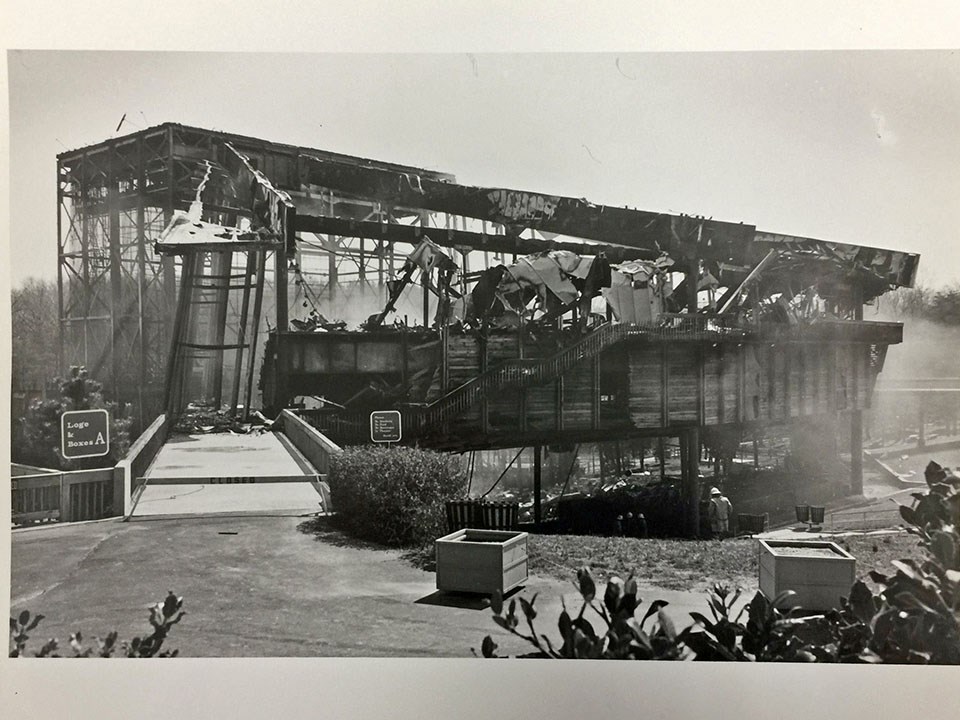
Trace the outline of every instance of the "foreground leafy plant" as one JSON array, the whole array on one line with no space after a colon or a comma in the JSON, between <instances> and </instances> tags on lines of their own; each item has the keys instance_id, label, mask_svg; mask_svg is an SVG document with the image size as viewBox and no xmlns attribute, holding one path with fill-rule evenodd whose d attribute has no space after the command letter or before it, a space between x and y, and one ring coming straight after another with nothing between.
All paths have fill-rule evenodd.
<instances>
[{"instance_id":1,"label":"foreground leafy plant","mask_svg":"<svg viewBox=\"0 0 960 720\"><path fill-rule=\"evenodd\" d=\"M117 643L118 635L116 631L111 632L104 638L95 637L93 646L84 646L82 632L71 633L69 645L74 657L112 657L116 655L127 657L176 657L179 650L160 650L172 627L180 621L186 613L182 608L183 599L169 592L165 600L150 607L149 621L153 629L151 634L142 638L138 636L127 642ZM17 618L10 617L11 645L10 657L22 657L26 655L27 642L30 637L28 633L34 630L45 616L41 614L33 615L25 609ZM60 657L58 640L52 637L35 653L34 657Z\"/></svg>"},{"instance_id":2,"label":"foreground leafy plant","mask_svg":"<svg viewBox=\"0 0 960 720\"><path fill-rule=\"evenodd\" d=\"M914 505L899 509L909 532L919 537L925 556L921 563L910 559L894 561L895 575L871 571L868 576L880 589L876 594L862 581L857 581L839 608L820 615L800 616L798 610L784 612L779 609L790 593L785 593L771 601L758 592L734 617L733 612L741 593L716 584L707 598L712 620L701 613L690 613L695 623L678 634L669 618L663 613L664 601L654 601L639 624L633 616L640 603L634 578L624 583L617 577L609 578L601 607L595 604L596 585L586 567L577 571L578 586L584 602L575 621L563 609L558 624L563 643L557 651L546 636L535 632L533 600L518 599L530 633L520 632L515 599L503 616L503 599L496 595L491 603L496 624L535 646L537 658L688 659L719 661L763 661L960 664L960 478L931 461L924 472L929 491L913 494ZM588 605L608 626L601 637L583 616ZM487 635L482 647L484 657L496 657L496 643ZM649 634L643 625L656 613L657 621Z\"/></svg>"},{"instance_id":3,"label":"foreground leafy plant","mask_svg":"<svg viewBox=\"0 0 960 720\"><path fill-rule=\"evenodd\" d=\"M659 600L652 602L640 621L635 615L641 604L636 581L632 576L626 583L614 576L608 583L601 604L596 604L596 584L587 568L582 568L577 572L578 588L583 602L575 618L570 617L565 605L558 622L562 643L557 648L546 635L537 633L533 622L537 615L534 605L536 596L529 601L522 597L511 599L507 613L503 615L503 598L495 593L491 603L495 622L509 632L527 641L537 649L534 657L599 659L650 659L671 660L682 659L682 648L672 621L661 609L669 603ZM487 635L481 647L484 657L496 657L497 644ZM588 607L607 627L601 636L585 616ZM530 634L520 632L516 608L518 600ZM658 616L649 632L644 626L653 615Z\"/></svg>"}]
</instances>

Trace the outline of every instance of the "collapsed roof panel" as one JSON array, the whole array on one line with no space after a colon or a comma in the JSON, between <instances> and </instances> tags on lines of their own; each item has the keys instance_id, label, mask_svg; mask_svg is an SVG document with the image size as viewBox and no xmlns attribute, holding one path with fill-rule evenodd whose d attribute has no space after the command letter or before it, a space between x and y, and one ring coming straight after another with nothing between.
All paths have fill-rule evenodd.
<instances>
[{"instance_id":1,"label":"collapsed roof panel","mask_svg":"<svg viewBox=\"0 0 960 720\"><path fill-rule=\"evenodd\" d=\"M170 255L182 254L191 251L214 251L256 249L268 249L280 243L277 237L269 234L206 222L199 220L199 207L192 212L175 211L171 221L159 237L155 245L158 253Z\"/></svg>"}]
</instances>

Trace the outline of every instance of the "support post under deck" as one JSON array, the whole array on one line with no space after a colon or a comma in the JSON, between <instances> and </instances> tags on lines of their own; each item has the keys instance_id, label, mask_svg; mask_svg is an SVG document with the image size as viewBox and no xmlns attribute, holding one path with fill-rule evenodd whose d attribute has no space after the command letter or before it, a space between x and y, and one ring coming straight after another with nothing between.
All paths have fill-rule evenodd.
<instances>
[{"instance_id":1,"label":"support post under deck","mask_svg":"<svg viewBox=\"0 0 960 720\"><path fill-rule=\"evenodd\" d=\"M863 467L862 463L863 453L863 434L862 411L856 410L851 413L850 442L851 463L850 468L850 494L855 495L863 495Z\"/></svg>"},{"instance_id":2,"label":"support post under deck","mask_svg":"<svg viewBox=\"0 0 960 720\"><path fill-rule=\"evenodd\" d=\"M854 377L855 383L854 402L854 409L851 414L850 435L850 451L851 455L850 472L850 491L852 495L862 495L863 491L863 413L859 406L859 390L856 383L865 381L857 376L858 359L854 352ZM854 284L853 291L853 310L854 320L863 321L863 300L862 287L858 284ZM853 346L859 350L860 346Z\"/></svg>"},{"instance_id":3,"label":"support post under deck","mask_svg":"<svg viewBox=\"0 0 960 720\"><path fill-rule=\"evenodd\" d=\"M541 496L542 486L542 446L536 444L534 448L534 522L536 527L539 528L542 521Z\"/></svg>"},{"instance_id":4,"label":"support post under deck","mask_svg":"<svg viewBox=\"0 0 960 720\"><path fill-rule=\"evenodd\" d=\"M684 432L681 438L681 459L682 487L684 511L684 532L687 537L694 538L699 535L700 515L700 501L701 491L699 475L699 432L697 428L692 428Z\"/></svg>"}]
</instances>

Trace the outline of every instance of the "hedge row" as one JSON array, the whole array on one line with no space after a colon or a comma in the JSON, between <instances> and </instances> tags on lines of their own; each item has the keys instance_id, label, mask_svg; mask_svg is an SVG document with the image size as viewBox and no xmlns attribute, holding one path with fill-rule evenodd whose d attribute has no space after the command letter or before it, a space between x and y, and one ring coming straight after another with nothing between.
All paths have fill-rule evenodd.
<instances>
[{"instance_id":1,"label":"hedge row","mask_svg":"<svg viewBox=\"0 0 960 720\"><path fill-rule=\"evenodd\" d=\"M445 534L445 502L463 495L465 477L457 457L434 452L404 447L357 446L346 448L332 460L329 481L339 521L345 530L355 536L395 547L421 545Z\"/></svg>"}]
</instances>

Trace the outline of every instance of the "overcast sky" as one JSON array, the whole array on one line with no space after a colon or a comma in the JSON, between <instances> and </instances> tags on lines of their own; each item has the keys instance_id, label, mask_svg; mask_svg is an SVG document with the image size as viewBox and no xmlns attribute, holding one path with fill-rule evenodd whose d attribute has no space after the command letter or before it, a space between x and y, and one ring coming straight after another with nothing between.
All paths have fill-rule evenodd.
<instances>
[{"instance_id":1,"label":"overcast sky","mask_svg":"<svg viewBox=\"0 0 960 720\"><path fill-rule=\"evenodd\" d=\"M935 286L960 282L960 244L956 227L960 196L960 53L944 51L479 55L236 54L13 51L9 57L11 136L11 273L14 287L30 276L56 278L56 154L167 121L171 121L451 172L463 183L534 190L649 210L680 212L757 225L759 229L922 253L919 282Z\"/></svg>"}]
</instances>

